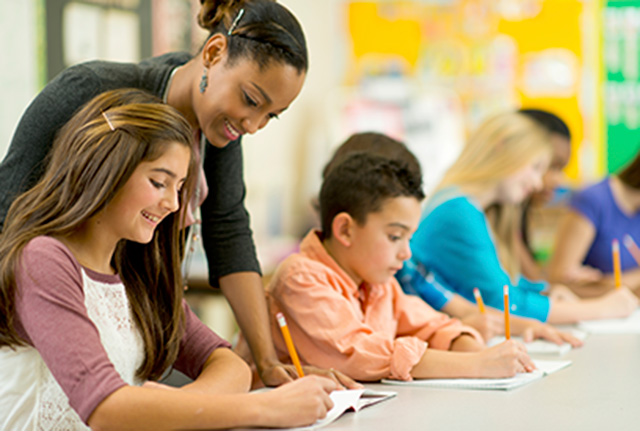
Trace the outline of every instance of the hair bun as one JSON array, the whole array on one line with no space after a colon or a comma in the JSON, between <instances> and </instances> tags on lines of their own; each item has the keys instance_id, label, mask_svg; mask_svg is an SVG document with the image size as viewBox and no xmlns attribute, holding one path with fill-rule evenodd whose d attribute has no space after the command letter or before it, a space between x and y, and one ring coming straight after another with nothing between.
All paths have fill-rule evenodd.
<instances>
[{"instance_id":1,"label":"hair bun","mask_svg":"<svg viewBox=\"0 0 640 431\"><path fill-rule=\"evenodd\" d=\"M201 6L200 12L198 14L198 24L204 29L213 32L221 22L226 29L229 20L235 15L234 11L240 8L244 1L242 0L200 0Z\"/></svg>"}]
</instances>

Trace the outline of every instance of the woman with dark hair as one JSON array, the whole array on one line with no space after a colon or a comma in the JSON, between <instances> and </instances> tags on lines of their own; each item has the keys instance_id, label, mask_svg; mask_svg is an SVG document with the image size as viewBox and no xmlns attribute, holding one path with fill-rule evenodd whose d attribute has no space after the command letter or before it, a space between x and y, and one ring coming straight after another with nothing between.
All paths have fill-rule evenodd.
<instances>
[{"instance_id":1,"label":"woman with dark hair","mask_svg":"<svg viewBox=\"0 0 640 431\"><path fill-rule=\"evenodd\" d=\"M48 84L27 109L18 126L5 159L0 166L0 222L4 221L8 208L17 195L31 188L42 175L45 160L55 135L79 107L101 92L132 87L148 91L179 111L188 121L196 142L194 147L200 170L196 194L186 218L201 221L192 225L191 237L198 237L201 225L203 243L208 262L210 285L221 288L231 306L240 327L249 342L260 376L266 385L279 385L296 377L293 366L285 366L277 360L267 322L267 311L255 248L244 203L245 187L243 178L242 135L255 133L285 111L301 90L308 66L306 42L301 26L290 11L272 0L202 0L198 23L211 34L198 54L171 53L133 64L93 61L70 67ZM330 377L350 387L352 381L337 373L326 371ZM322 372L308 368L307 372Z\"/></svg>"},{"instance_id":2,"label":"woman with dark hair","mask_svg":"<svg viewBox=\"0 0 640 431\"><path fill-rule=\"evenodd\" d=\"M324 416L331 403L327 392L336 387L333 381L313 376L283 386L270 393L245 394L251 382L248 365L229 349L229 345L198 320L183 300L183 282L180 269L182 243L181 229L186 220L187 205L197 170L190 127L178 112L155 97L135 89L109 91L94 98L65 124L54 142L46 170L37 185L15 199L8 213L0 243L0 429L16 431L45 430L111 430L204 429L255 426L275 427L307 425ZM172 366L195 379L190 385L170 390L155 382Z\"/></svg>"},{"instance_id":3,"label":"woman with dark hair","mask_svg":"<svg viewBox=\"0 0 640 431\"><path fill-rule=\"evenodd\" d=\"M570 284L574 290L582 296L600 295L614 287L612 248L613 240L619 240L622 275L622 284L632 289L637 294L640 287L640 268L632 253L637 249L635 244L640 242L640 151L632 161L617 174L611 175L573 195L570 200L570 210L561 224L556 237L554 252L550 265L550 275L551 279ZM585 273L584 267L590 268L589 277L579 276Z\"/></svg>"}]
</instances>

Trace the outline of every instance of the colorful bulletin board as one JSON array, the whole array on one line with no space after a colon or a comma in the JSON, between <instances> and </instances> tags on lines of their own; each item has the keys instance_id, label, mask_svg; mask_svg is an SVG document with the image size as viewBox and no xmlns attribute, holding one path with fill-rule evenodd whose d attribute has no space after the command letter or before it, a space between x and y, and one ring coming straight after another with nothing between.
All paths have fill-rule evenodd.
<instances>
[{"instance_id":1,"label":"colorful bulletin board","mask_svg":"<svg viewBox=\"0 0 640 431\"><path fill-rule=\"evenodd\" d=\"M607 165L605 158L613 152L604 152L599 89L600 41L598 33L602 3L597 1L569 0L428 0L381 1L352 1L347 3L348 33L352 47L345 77L347 84L356 85L364 77L389 74L401 74L419 81L450 88L461 97L467 124L472 127L491 114L502 110L520 107L545 109L557 114L567 122L572 134L573 156L566 170L567 176L576 182L601 175Z\"/></svg>"},{"instance_id":2,"label":"colorful bulletin board","mask_svg":"<svg viewBox=\"0 0 640 431\"><path fill-rule=\"evenodd\" d=\"M615 172L633 158L640 148L640 136L638 132L640 125L640 63L639 59L640 9L640 1L626 0L607 1L604 9L602 25L603 31L603 55L604 75L603 90L606 109L604 114L607 168L608 172Z\"/></svg>"}]
</instances>

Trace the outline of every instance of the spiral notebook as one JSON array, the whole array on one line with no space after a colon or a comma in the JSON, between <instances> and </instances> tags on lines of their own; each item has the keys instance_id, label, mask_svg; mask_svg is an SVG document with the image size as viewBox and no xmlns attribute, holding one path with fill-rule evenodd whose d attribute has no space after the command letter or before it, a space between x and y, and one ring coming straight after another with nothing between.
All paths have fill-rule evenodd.
<instances>
[{"instance_id":1,"label":"spiral notebook","mask_svg":"<svg viewBox=\"0 0 640 431\"><path fill-rule=\"evenodd\" d=\"M530 373L522 373L510 378L466 378L444 379L418 379L411 381L404 381L383 379L382 383L391 385L414 386L437 388L466 389L489 390L509 390L517 388L542 378L547 375L551 374L571 365L571 361L534 360L537 369Z\"/></svg>"}]
</instances>

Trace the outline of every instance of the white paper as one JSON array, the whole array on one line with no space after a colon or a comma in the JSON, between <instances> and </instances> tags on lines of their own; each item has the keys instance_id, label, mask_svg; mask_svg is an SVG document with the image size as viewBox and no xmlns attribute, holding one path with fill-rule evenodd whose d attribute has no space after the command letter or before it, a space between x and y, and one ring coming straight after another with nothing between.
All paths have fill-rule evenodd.
<instances>
[{"instance_id":1,"label":"white paper","mask_svg":"<svg viewBox=\"0 0 640 431\"><path fill-rule=\"evenodd\" d=\"M301 431L314 430L326 426L334 421L350 408L355 408L364 390L360 389L361 390L351 390L333 391L330 395L330 397L334 403L334 407L328 412L326 417L318 421L311 425L306 427L290 428L293 431Z\"/></svg>"},{"instance_id":2,"label":"white paper","mask_svg":"<svg viewBox=\"0 0 640 431\"><path fill-rule=\"evenodd\" d=\"M552 361L534 360L537 369L530 373L522 373L510 378L500 378L494 379L488 378L484 378L430 379L417 379L409 382L405 381L391 380L382 380L382 383L393 385L418 386L437 388L466 389L493 390L510 390L527 384L557 371L570 365L572 361Z\"/></svg>"},{"instance_id":3,"label":"white paper","mask_svg":"<svg viewBox=\"0 0 640 431\"><path fill-rule=\"evenodd\" d=\"M578 324L579 329L586 331L593 334L640 334L640 309L637 310L627 318L619 319L609 319L599 320L583 321Z\"/></svg>"},{"instance_id":4,"label":"white paper","mask_svg":"<svg viewBox=\"0 0 640 431\"><path fill-rule=\"evenodd\" d=\"M545 355L562 356L571 350L572 346L568 343L564 343L559 345L545 340L537 339L526 344L521 337L513 337L511 338L522 343L526 347L527 351L530 355ZM494 337L486 343L490 347L497 345L505 341L505 336L497 336L499 337Z\"/></svg>"}]
</instances>

